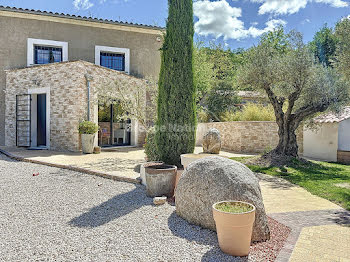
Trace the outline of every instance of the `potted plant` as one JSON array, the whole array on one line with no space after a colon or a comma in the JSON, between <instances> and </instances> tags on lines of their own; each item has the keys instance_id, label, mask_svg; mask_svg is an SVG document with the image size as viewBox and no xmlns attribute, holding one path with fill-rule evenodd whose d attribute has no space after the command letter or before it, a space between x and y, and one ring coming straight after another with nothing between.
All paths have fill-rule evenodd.
<instances>
[{"instance_id":1,"label":"potted plant","mask_svg":"<svg viewBox=\"0 0 350 262\"><path fill-rule=\"evenodd\" d=\"M157 197L164 196L171 197L174 195L174 191L177 171L177 167L175 166L162 164L160 165L152 165L145 168L146 185L147 195L151 197Z\"/></svg>"},{"instance_id":2,"label":"potted plant","mask_svg":"<svg viewBox=\"0 0 350 262\"><path fill-rule=\"evenodd\" d=\"M94 147L94 143L95 135L98 130L98 126L96 123L89 121L84 121L79 124L79 132L81 135L82 149L83 153L89 154L93 153Z\"/></svg>"},{"instance_id":3,"label":"potted plant","mask_svg":"<svg viewBox=\"0 0 350 262\"><path fill-rule=\"evenodd\" d=\"M224 201L215 203L212 207L214 220L215 220L219 244L222 251L233 256L248 256L250 248L253 226L255 219L255 206L249 203L238 201Z\"/></svg>"}]
</instances>

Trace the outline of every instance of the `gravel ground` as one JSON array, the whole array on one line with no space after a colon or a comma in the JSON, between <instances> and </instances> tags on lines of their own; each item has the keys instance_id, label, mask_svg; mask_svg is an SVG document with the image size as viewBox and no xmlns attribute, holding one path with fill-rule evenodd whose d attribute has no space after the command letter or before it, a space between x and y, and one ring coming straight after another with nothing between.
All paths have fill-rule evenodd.
<instances>
[{"instance_id":1,"label":"gravel ground","mask_svg":"<svg viewBox=\"0 0 350 262\"><path fill-rule=\"evenodd\" d=\"M145 190L143 186L119 182L60 169L33 164L13 161L0 154L0 261L247 261L247 258L233 258L222 253L219 249L215 233L190 224L175 215L175 207L168 204L157 207L152 205L152 199L145 196Z\"/></svg>"}]
</instances>

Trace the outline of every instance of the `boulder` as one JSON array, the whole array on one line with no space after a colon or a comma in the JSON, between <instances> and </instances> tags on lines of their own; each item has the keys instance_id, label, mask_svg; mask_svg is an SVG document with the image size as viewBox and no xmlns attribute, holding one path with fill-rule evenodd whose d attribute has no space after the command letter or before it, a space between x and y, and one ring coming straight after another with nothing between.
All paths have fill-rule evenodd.
<instances>
[{"instance_id":1,"label":"boulder","mask_svg":"<svg viewBox=\"0 0 350 262\"><path fill-rule=\"evenodd\" d=\"M213 218L212 209L213 204L220 201L231 200L244 201L253 204L256 208L256 217L253 229L252 241L267 241L270 237L270 233L268 225L268 220L265 211L258 179L252 171L244 165L239 162L217 156L211 156L206 158L198 160L190 164L182 175L176 189L176 196L175 200L176 206L176 213L181 217L191 223L216 231L215 222Z\"/></svg>"},{"instance_id":2,"label":"boulder","mask_svg":"<svg viewBox=\"0 0 350 262\"><path fill-rule=\"evenodd\" d=\"M203 145L203 153L215 154L219 154L221 149L221 140L220 133L217 129L213 128L212 128L204 135L203 140L202 147Z\"/></svg>"}]
</instances>

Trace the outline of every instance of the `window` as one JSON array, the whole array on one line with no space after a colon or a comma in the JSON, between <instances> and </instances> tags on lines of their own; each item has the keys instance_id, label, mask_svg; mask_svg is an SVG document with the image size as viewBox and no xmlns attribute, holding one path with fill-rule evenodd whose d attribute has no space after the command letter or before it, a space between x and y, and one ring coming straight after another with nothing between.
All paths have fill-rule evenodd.
<instances>
[{"instance_id":1,"label":"window","mask_svg":"<svg viewBox=\"0 0 350 262\"><path fill-rule=\"evenodd\" d=\"M130 68L130 49L126 48L111 47L105 46L95 46L95 64L116 70L125 72L125 73L129 74Z\"/></svg>"},{"instance_id":2,"label":"window","mask_svg":"<svg viewBox=\"0 0 350 262\"><path fill-rule=\"evenodd\" d=\"M27 66L38 64L46 64L56 62L68 61L68 42L62 42L50 40L27 38Z\"/></svg>"},{"instance_id":3,"label":"window","mask_svg":"<svg viewBox=\"0 0 350 262\"><path fill-rule=\"evenodd\" d=\"M45 64L58 62L62 62L62 48L56 47L39 46L35 46L34 49L34 64Z\"/></svg>"},{"instance_id":4,"label":"window","mask_svg":"<svg viewBox=\"0 0 350 262\"><path fill-rule=\"evenodd\" d=\"M100 55L100 65L108 68L120 71L125 71L125 54L119 54L113 53L101 52Z\"/></svg>"}]
</instances>

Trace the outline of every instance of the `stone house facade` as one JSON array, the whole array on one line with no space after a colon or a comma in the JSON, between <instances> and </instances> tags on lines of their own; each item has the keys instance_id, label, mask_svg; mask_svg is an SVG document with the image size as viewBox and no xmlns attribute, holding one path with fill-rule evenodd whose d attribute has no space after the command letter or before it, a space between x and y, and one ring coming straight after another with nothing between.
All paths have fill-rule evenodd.
<instances>
[{"instance_id":1,"label":"stone house facade","mask_svg":"<svg viewBox=\"0 0 350 262\"><path fill-rule=\"evenodd\" d=\"M30 132L31 138L31 146L36 147L37 124L36 109L36 96L40 94L45 94L47 98L46 109L46 142L47 148L54 150L61 150L76 151L80 150L80 136L78 132L78 126L81 121L87 119L88 105L88 85L86 76L89 75L90 99L90 120L98 124L98 113L97 106L99 92L106 88L110 91L112 89L115 82L129 82L131 87L135 85L146 86L146 81L123 73L87 62L83 61L54 63L20 69L6 70L6 88L5 95L6 103L5 136L6 146L16 146L20 137L16 139L16 135L21 136L22 133L22 138L27 139L23 133ZM18 126L16 119L16 111L19 112L16 98L24 94L31 94L31 101L25 109L30 109L31 119L31 129L28 125ZM131 132L132 145L141 145L144 140L145 134L137 125L136 120L131 120L134 121ZM127 91L132 94L132 89Z\"/></svg>"},{"instance_id":2,"label":"stone house facade","mask_svg":"<svg viewBox=\"0 0 350 262\"><path fill-rule=\"evenodd\" d=\"M94 64L116 69L140 78L147 77L158 78L160 66L160 48L162 44L163 29L158 27L107 20L61 14L0 6L0 128L0 146L5 144L5 140L9 135L5 136L5 114L6 106L10 101L5 100L5 89L9 90L6 81L6 75L5 70L10 70L28 67L29 68L36 64L41 64L49 62L63 62L83 60ZM36 73L29 70L15 72L24 75L29 78L31 73ZM62 72L59 76L64 76L63 70L69 75L68 69L58 66ZM67 112L75 110L74 105L66 105ZM45 67L36 71L56 69L56 67ZM49 78L59 80L52 72ZM76 99L74 103L80 103L77 95L73 94ZM7 76L11 79L14 72L9 72ZM72 75L72 77L81 79L81 75ZM53 133L58 135L61 133L53 129ZM64 91L56 90L52 92L64 93ZM78 64L66 65L64 66L78 66ZM33 88L33 81L28 88ZM9 140L6 144L13 144ZM8 107L13 109L13 104Z\"/></svg>"}]
</instances>

